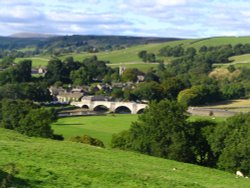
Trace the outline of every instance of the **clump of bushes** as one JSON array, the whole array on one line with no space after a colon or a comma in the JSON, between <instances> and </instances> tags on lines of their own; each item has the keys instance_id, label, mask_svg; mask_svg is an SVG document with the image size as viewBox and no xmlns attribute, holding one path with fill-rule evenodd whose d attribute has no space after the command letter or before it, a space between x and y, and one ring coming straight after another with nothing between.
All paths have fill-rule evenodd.
<instances>
[{"instance_id":1,"label":"clump of bushes","mask_svg":"<svg viewBox=\"0 0 250 188\"><path fill-rule=\"evenodd\" d=\"M82 135L84 136L77 136L70 138L70 141L75 142L87 144L100 147L104 148L105 147L102 141L98 139L91 137L87 135Z\"/></svg>"},{"instance_id":2,"label":"clump of bushes","mask_svg":"<svg viewBox=\"0 0 250 188\"><path fill-rule=\"evenodd\" d=\"M63 136L54 134L52 127L51 129L51 124L56 121L57 117L55 109L49 109L45 108L33 103L33 101L27 100L21 100L19 99L15 100L9 99L5 99L0 102L0 127L8 129L14 130L20 133L28 136L39 137L49 138L59 140L63 140Z\"/></svg>"}]
</instances>

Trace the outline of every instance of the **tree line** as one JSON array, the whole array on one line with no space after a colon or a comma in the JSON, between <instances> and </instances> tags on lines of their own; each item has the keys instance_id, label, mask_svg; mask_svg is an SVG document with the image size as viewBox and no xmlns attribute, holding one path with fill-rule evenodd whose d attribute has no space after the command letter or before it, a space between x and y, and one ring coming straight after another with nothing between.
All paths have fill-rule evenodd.
<instances>
[{"instance_id":1,"label":"tree line","mask_svg":"<svg viewBox=\"0 0 250 188\"><path fill-rule=\"evenodd\" d=\"M0 101L0 127L8 129L14 130L22 134L29 136L49 138L61 140L64 138L60 135L53 134L53 131L51 127L51 123L55 122L57 118L56 111L52 109L45 108L33 103L32 101L26 100L19 100L5 99Z\"/></svg>"},{"instance_id":2,"label":"tree line","mask_svg":"<svg viewBox=\"0 0 250 188\"><path fill-rule=\"evenodd\" d=\"M113 135L111 144L113 148L117 148L125 150L130 150L154 156L185 162L206 166L234 172L237 170L241 170L246 175L250 174L250 163L249 154L250 148L248 144L250 136L249 117L250 113L244 114L240 114L230 118L221 123L215 123L214 121L202 120L190 121L185 106L175 101L165 100L158 102L152 102L143 114L139 115L138 121L133 122L129 130Z\"/></svg>"}]
</instances>

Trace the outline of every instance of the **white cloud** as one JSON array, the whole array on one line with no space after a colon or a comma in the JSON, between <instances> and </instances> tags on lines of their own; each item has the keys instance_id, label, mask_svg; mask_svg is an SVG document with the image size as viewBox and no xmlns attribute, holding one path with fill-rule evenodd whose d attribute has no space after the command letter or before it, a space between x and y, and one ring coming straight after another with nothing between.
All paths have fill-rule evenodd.
<instances>
[{"instance_id":1,"label":"white cloud","mask_svg":"<svg viewBox=\"0 0 250 188\"><path fill-rule=\"evenodd\" d=\"M21 31L40 32L66 34L121 34L127 35L129 34L138 35L176 37L196 37L220 35L229 35L233 34L242 35L248 35L250 22L250 3L246 0L223 0L217 1L213 0L209 1L193 0L116 0L112 1L108 0L43 0L41 4L36 0L28 0L24 1L18 0L0 0L0 35L7 33L8 34Z\"/></svg>"}]
</instances>

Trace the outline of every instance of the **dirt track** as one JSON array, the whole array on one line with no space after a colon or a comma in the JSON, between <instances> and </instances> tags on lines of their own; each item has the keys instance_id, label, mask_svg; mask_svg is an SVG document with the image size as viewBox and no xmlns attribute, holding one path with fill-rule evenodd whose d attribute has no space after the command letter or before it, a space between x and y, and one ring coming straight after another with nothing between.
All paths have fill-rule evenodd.
<instances>
[{"instance_id":1,"label":"dirt track","mask_svg":"<svg viewBox=\"0 0 250 188\"><path fill-rule=\"evenodd\" d=\"M189 113L193 115L208 116L223 117L227 117L235 115L238 112L231 111L220 109L209 108L193 107L189 107L188 110Z\"/></svg>"}]
</instances>

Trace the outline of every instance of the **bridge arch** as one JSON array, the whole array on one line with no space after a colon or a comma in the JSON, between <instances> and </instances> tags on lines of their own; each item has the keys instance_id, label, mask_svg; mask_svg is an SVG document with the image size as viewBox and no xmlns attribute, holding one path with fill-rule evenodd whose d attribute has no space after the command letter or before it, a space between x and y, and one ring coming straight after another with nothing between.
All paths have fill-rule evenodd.
<instances>
[{"instance_id":1,"label":"bridge arch","mask_svg":"<svg viewBox=\"0 0 250 188\"><path fill-rule=\"evenodd\" d=\"M80 107L84 109L89 109L89 106L85 104Z\"/></svg>"},{"instance_id":2,"label":"bridge arch","mask_svg":"<svg viewBox=\"0 0 250 188\"><path fill-rule=\"evenodd\" d=\"M123 105L121 106L117 106L114 111L116 113L121 113L124 114L122 113L126 114L130 113L131 115L132 111L129 107Z\"/></svg>"},{"instance_id":3,"label":"bridge arch","mask_svg":"<svg viewBox=\"0 0 250 188\"><path fill-rule=\"evenodd\" d=\"M97 105L93 107L93 111L105 112L109 111L109 107L108 107L105 105L100 104L98 105Z\"/></svg>"},{"instance_id":4,"label":"bridge arch","mask_svg":"<svg viewBox=\"0 0 250 188\"><path fill-rule=\"evenodd\" d=\"M140 114L144 112L145 110L145 108L140 108L142 109L137 110L136 114Z\"/></svg>"}]
</instances>

